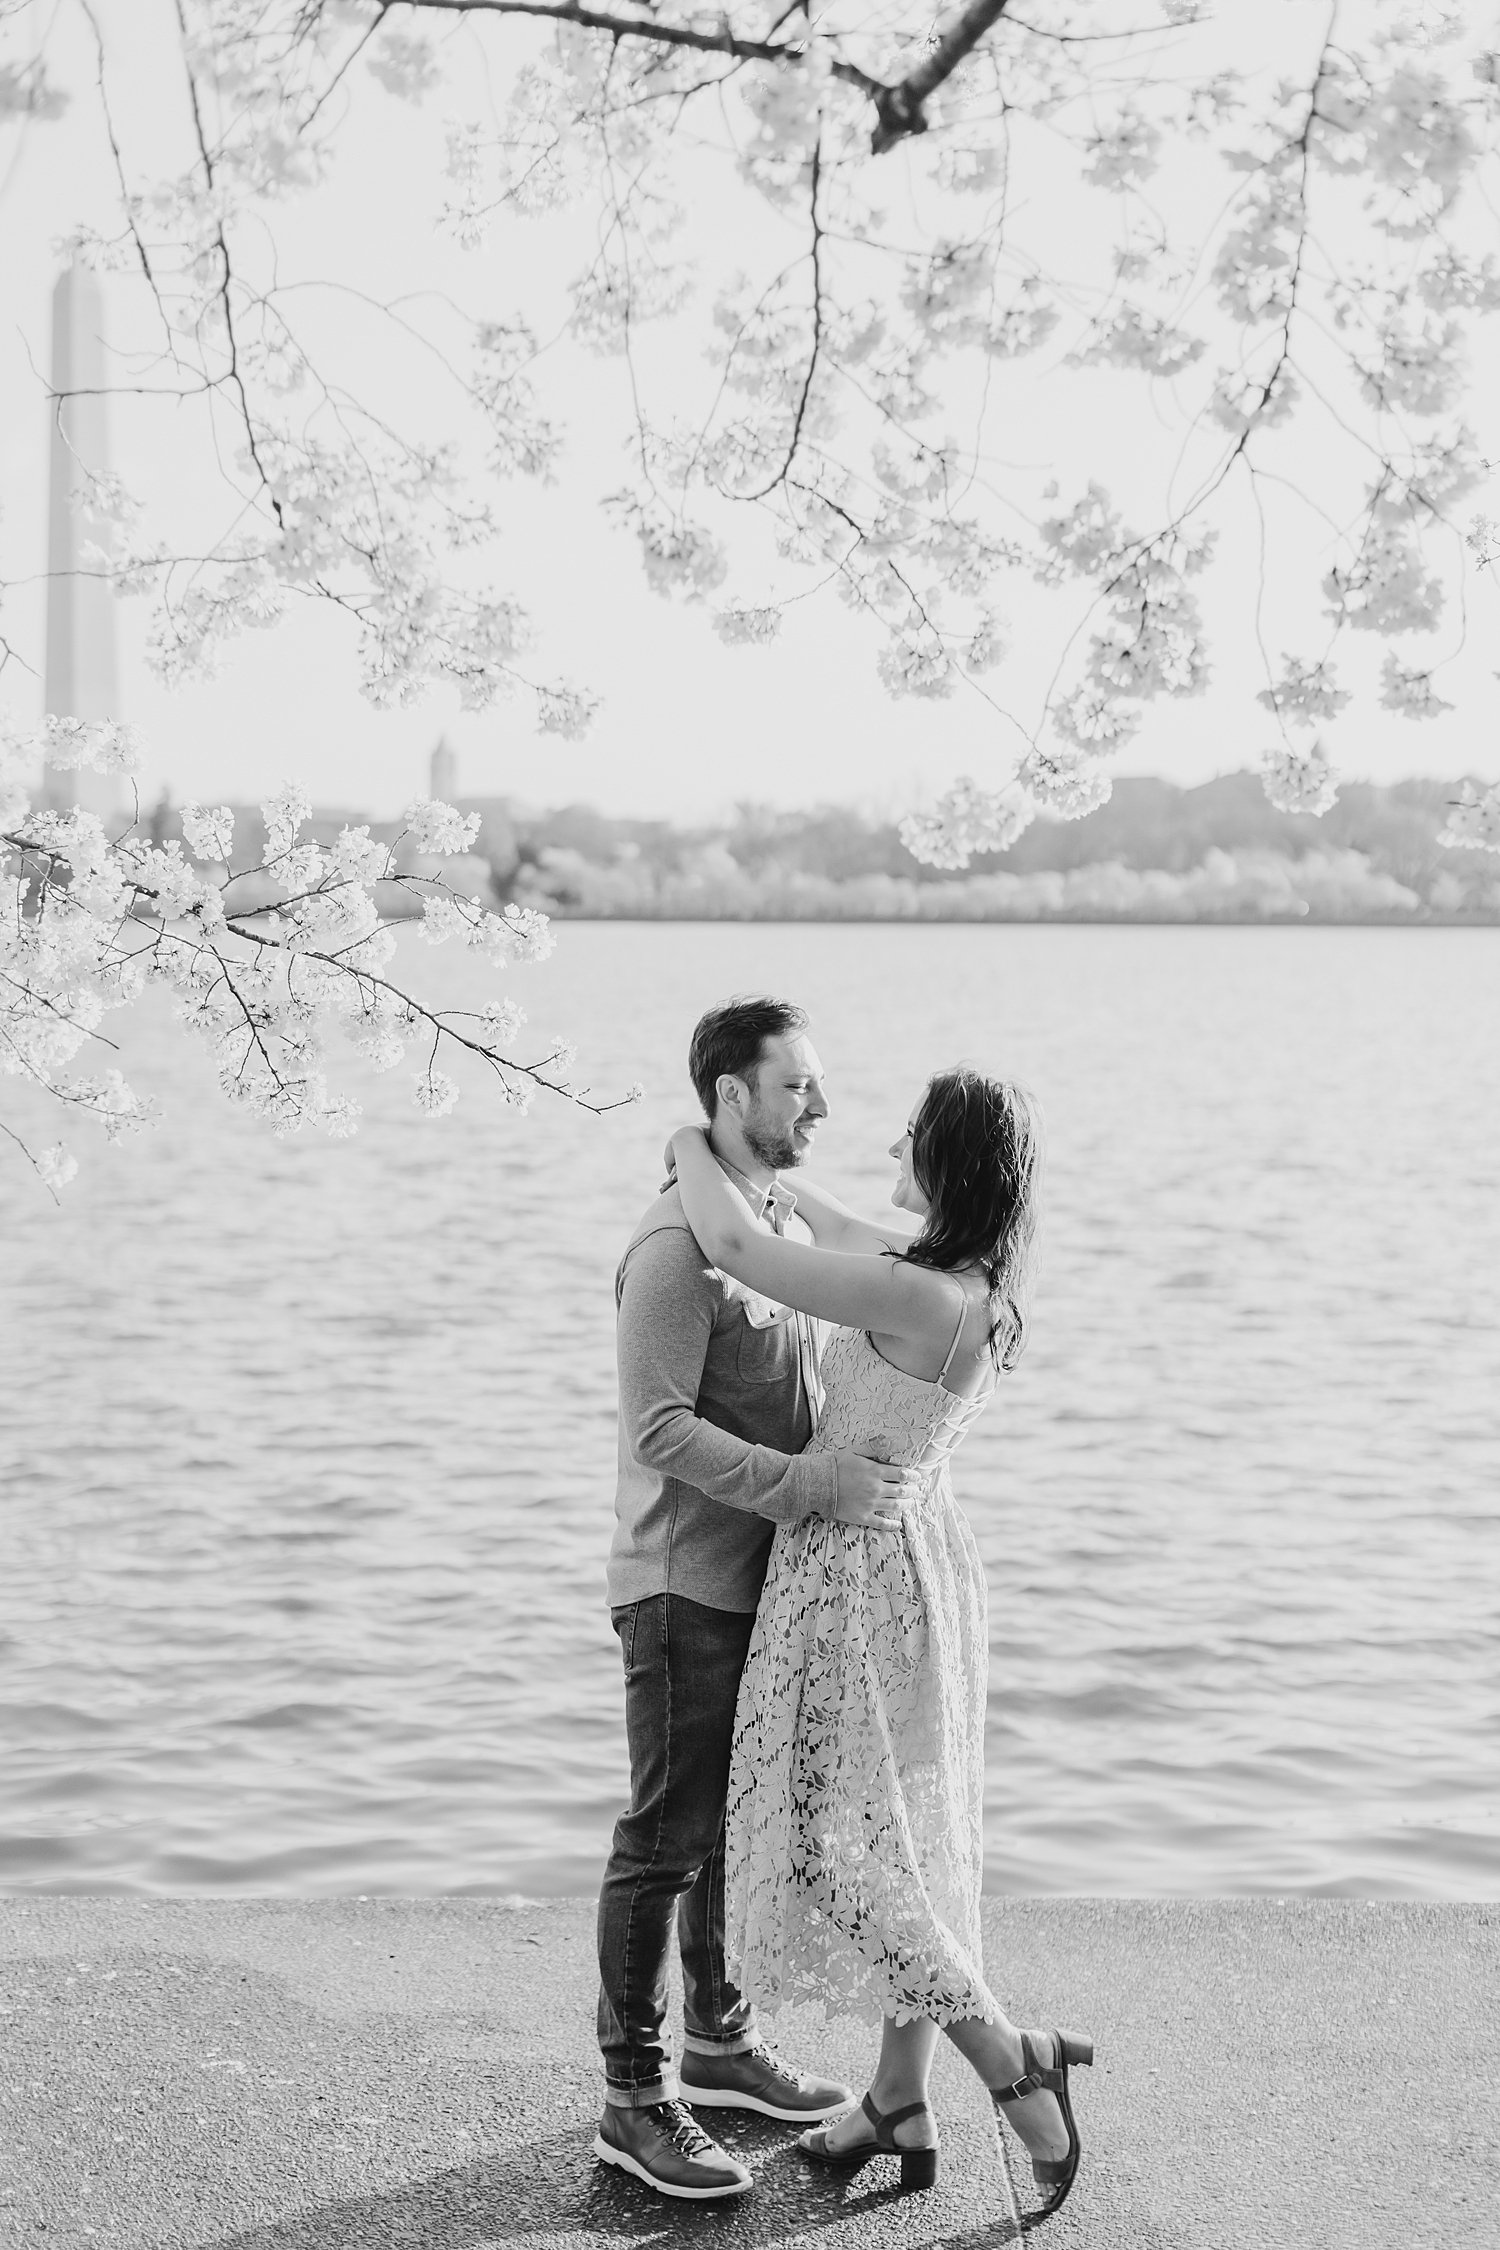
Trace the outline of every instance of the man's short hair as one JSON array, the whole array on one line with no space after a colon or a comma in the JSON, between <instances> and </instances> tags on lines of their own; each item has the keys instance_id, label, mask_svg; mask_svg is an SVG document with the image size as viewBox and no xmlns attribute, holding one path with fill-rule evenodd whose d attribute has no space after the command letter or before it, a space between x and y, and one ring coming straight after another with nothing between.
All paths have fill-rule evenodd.
<instances>
[{"instance_id":1,"label":"man's short hair","mask_svg":"<svg viewBox=\"0 0 1500 2250\"><path fill-rule=\"evenodd\" d=\"M767 1041L805 1031L809 1020L805 1010L777 998L738 996L707 1011L697 1022L690 1042L688 1062L693 1084L710 1124L716 1113L718 1079L727 1073L751 1082Z\"/></svg>"}]
</instances>

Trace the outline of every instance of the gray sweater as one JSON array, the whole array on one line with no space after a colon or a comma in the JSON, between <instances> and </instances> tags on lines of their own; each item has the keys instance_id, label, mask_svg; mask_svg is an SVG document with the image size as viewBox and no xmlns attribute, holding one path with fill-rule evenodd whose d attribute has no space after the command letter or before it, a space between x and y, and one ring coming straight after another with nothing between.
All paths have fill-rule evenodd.
<instances>
[{"instance_id":1,"label":"gray sweater","mask_svg":"<svg viewBox=\"0 0 1500 2250\"><path fill-rule=\"evenodd\" d=\"M624 1254L616 1277L619 1392L619 1458L615 1532L608 1565L608 1598L612 1608L668 1591L710 1607L743 1612L756 1608L775 1526L834 1509L838 1472L834 1454L801 1455L814 1426L816 1375L813 1323L805 1316L772 1306L708 1264L689 1227L674 1183L647 1211Z\"/></svg>"}]
</instances>

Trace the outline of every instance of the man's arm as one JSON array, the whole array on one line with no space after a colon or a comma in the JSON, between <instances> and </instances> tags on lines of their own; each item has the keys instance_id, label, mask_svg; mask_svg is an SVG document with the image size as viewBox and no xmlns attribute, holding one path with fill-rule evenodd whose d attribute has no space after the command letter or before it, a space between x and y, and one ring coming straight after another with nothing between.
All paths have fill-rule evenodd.
<instances>
[{"instance_id":1,"label":"man's arm","mask_svg":"<svg viewBox=\"0 0 1500 2250\"><path fill-rule=\"evenodd\" d=\"M839 1457L831 1453L793 1455L746 1441L698 1417L695 1408L715 1313L702 1253L690 1233L667 1226L648 1234L627 1253L620 1282L618 1346L620 1413L629 1451L643 1465L687 1484L720 1502L779 1523L795 1522L812 1513L834 1517L838 1502Z\"/></svg>"}]
</instances>

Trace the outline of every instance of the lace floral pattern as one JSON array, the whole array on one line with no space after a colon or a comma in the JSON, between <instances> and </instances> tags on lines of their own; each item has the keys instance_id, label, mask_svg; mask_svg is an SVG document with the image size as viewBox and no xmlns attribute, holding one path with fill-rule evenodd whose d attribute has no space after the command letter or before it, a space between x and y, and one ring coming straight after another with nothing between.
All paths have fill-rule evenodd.
<instances>
[{"instance_id":1,"label":"lace floral pattern","mask_svg":"<svg viewBox=\"0 0 1500 2250\"><path fill-rule=\"evenodd\" d=\"M730 1975L760 2008L809 1999L865 2021L994 2017L1000 2012L982 1977L979 1909L982 1850L983 1737L988 1661L985 1582L972 1531L953 1499L947 1461L985 1400L964 1401L885 1362L862 1331L835 1330L822 1355L826 1403L812 1446L829 1451L885 1436L892 1459L929 1468L928 1484L899 1535L868 1533L815 1518L777 1531L740 1691L728 1795L726 1960Z\"/></svg>"}]
</instances>

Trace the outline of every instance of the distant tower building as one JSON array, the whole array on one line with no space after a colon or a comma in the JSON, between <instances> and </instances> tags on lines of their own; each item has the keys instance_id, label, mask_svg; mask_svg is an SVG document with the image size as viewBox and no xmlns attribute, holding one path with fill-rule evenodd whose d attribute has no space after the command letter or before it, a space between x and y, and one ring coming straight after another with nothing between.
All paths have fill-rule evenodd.
<instances>
[{"instance_id":1,"label":"distant tower building","mask_svg":"<svg viewBox=\"0 0 1500 2250\"><path fill-rule=\"evenodd\" d=\"M451 803L456 795L457 779L456 755L445 738L441 736L430 758L430 796L437 801Z\"/></svg>"},{"instance_id":2,"label":"distant tower building","mask_svg":"<svg viewBox=\"0 0 1500 2250\"><path fill-rule=\"evenodd\" d=\"M46 712L88 720L120 718L113 589L105 578L89 574L82 550L89 542L108 547L111 527L91 516L80 500L86 489L85 469L101 476L108 468L102 301L96 280L87 270L75 264L58 277L53 296L52 381L54 392L68 394L52 405L45 681ZM47 770L43 801L56 809L76 802L106 818L122 810L124 793L119 776Z\"/></svg>"}]
</instances>

